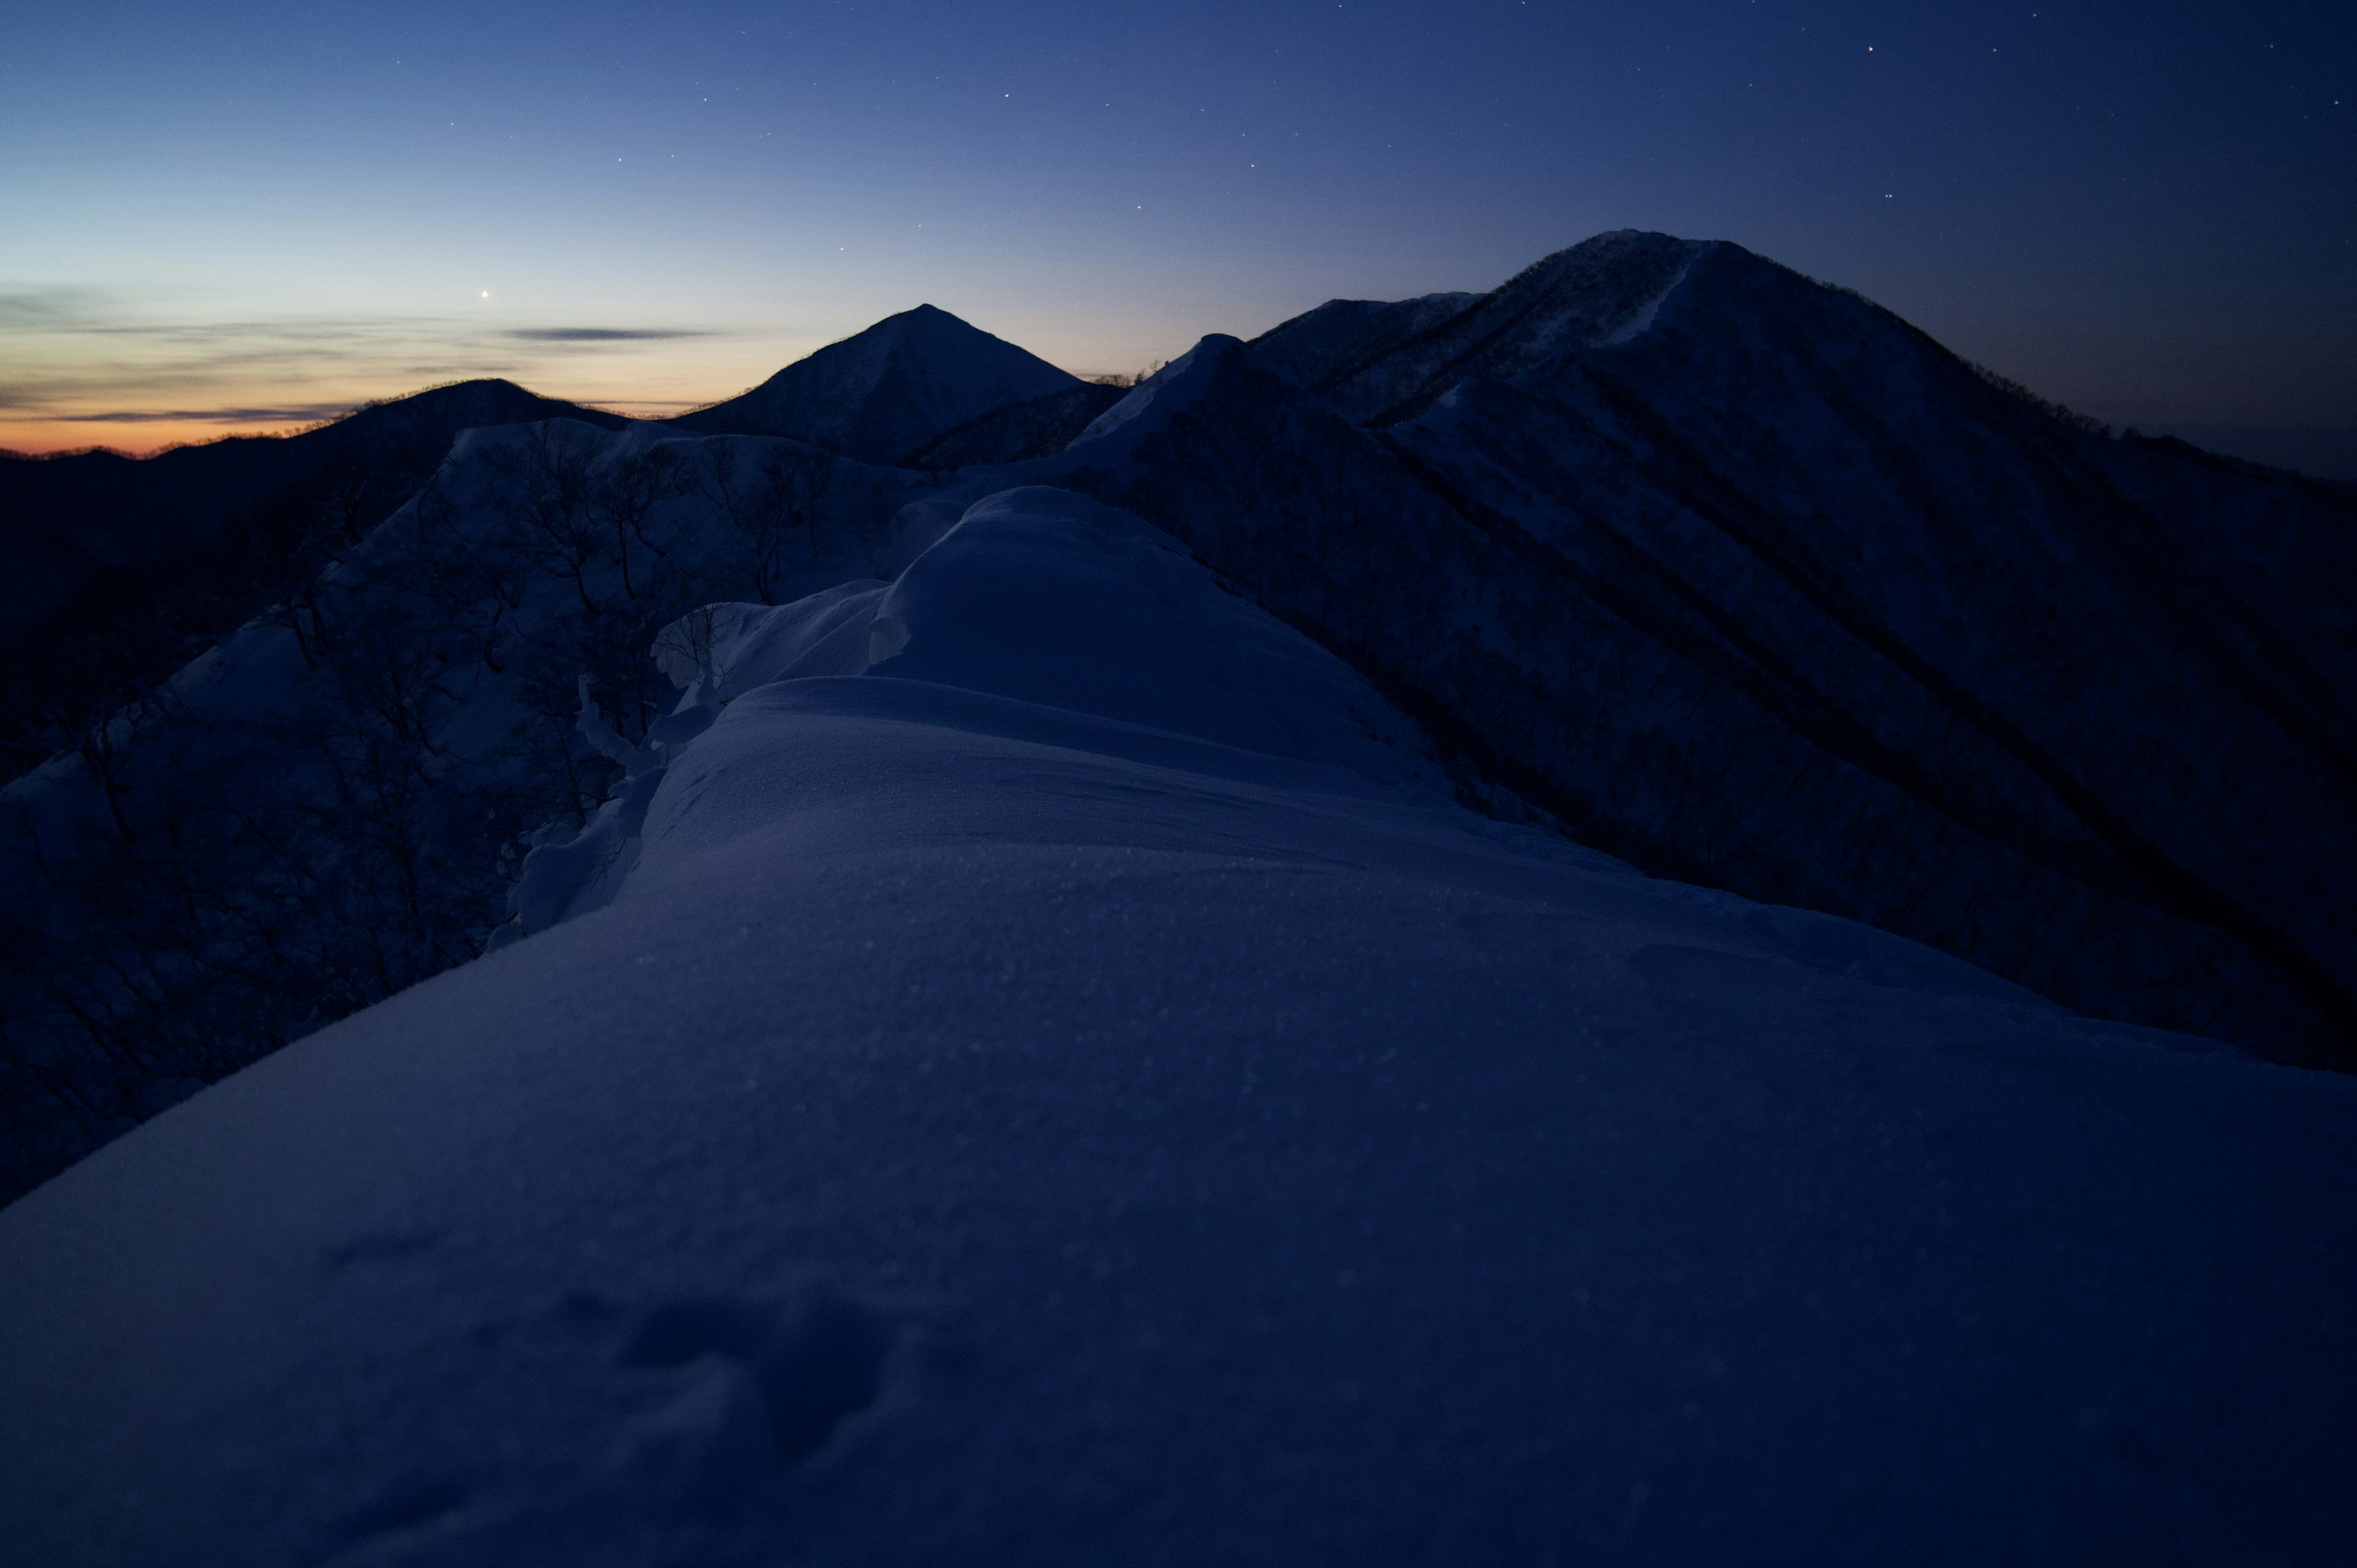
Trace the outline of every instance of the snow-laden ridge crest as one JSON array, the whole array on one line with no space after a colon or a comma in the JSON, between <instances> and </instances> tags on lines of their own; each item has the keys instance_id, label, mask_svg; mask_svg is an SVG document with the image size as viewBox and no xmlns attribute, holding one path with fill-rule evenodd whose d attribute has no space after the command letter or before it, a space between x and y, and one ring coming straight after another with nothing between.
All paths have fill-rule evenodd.
<instances>
[{"instance_id":1,"label":"snow-laden ridge crest","mask_svg":"<svg viewBox=\"0 0 2357 1568\"><path fill-rule=\"evenodd\" d=\"M2345 1535L2346 1297L2357 1082L2169 1048L2187 1041L2083 1020L1887 933L1662 881L1355 763L1423 758L1379 734L1382 700L1329 654L1226 591L1165 533L1081 497L1030 486L988 496L892 580L666 632L691 691L641 741L587 726L647 795L633 863L611 899L303 1039L113 1144L0 1215L0 1512L26 1559L136 1564L891 1562L924 1563L1536 1561L1581 1538L1670 1563L1726 1563L1786 1541L1879 1563L2326 1556ZM868 633L825 656L865 597Z\"/></svg>"},{"instance_id":2,"label":"snow-laden ridge crest","mask_svg":"<svg viewBox=\"0 0 2357 1568\"><path fill-rule=\"evenodd\" d=\"M995 720L1071 745L1108 722L1097 743L1127 756L1140 747L1167 757L1230 750L1250 757L1200 764L1258 776L1314 777L1323 772L1432 796L1441 789L1439 771L1420 736L1333 656L1223 590L1174 540L1142 521L1065 490L1033 485L980 499L892 582L853 581L778 607L735 604L706 607L667 627L657 639L660 659L683 696L640 749L619 739L583 693L583 730L627 771L623 787L576 832L557 829L533 848L508 900L511 921L493 936L495 949L614 901L631 880L646 842L665 838L681 789L668 775L683 749L709 734L705 750L730 746L734 730L724 708L775 687L813 680L879 677L988 695Z\"/></svg>"},{"instance_id":3,"label":"snow-laden ridge crest","mask_svg":"<svg viewBox=\"0 0 2357 1568\"><path fill-rule=\"evenodd\" d=\"M2330 584L2357 579L2346 497L2054 417L1870 304L1729 246L1620 232L1556 253L1488 294L1322 306L1252 345L1212 335L1082 440L1116 389L1069 387L949 426L900 468L780 437L550 421L476 431L389 517L253 623L6 792L1 1100L44 1083L137 1129L0 1212L0 1520L27 1561L230 1565L1555 1561L2327 1562L2347 1539L2357 1083L2248 1058L2347 1059L2356 652ZM974 341L921 311L802 375L928 426L924 343ZM511 882L514 923L470 958Z\"/></svg>"}]
</instances>

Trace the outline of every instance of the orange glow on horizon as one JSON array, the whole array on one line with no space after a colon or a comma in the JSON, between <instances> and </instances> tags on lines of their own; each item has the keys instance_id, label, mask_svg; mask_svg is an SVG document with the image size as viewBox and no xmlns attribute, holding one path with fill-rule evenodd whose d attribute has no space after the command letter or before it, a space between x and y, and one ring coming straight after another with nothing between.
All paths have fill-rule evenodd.
<instances>
[{"instance_id":1,"label":"orange glow on horizon","mask_svg":"<svg viewBox=\"0 0 2357 1568\"><path fill-rule=\"evenodd\" d=\"M0 415L0 451L39 456L102 448L136 458L145 458L177 447L205 445L235 438L289 436L333 422L316 419L225 423L208 419L167 420L73 421L31 417L14 421ZM660 403L581 401L581 405L637 419L662 420L705 404L667 401ZM734 392L705 401L718 402Z\"/></svg>"},{"instance_id":2,"label":"orange glow on horizon","mask_svg":"<svg viewBox=\"0 0 2357 1568\"><path fill-rule=\"evenodd\" d=\"M294 434L316 424L317 421L225 424L209 420L74 422L30 419L22 421L0 420L0 448L32 456L74 452L98 447L136 457L147 457L167 449L246 436L275 436Z\"/></svg>"}]
</instances>

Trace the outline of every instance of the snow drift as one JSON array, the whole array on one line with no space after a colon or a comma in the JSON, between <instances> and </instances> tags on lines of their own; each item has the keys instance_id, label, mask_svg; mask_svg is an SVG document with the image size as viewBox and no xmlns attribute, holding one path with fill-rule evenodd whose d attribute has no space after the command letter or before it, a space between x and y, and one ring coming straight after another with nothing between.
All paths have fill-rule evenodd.
<instances>
[{"instance_id":1,"label":"snow drift","mask_svg":"<svg viewBox=\"0 0 2357 1568\"><path fill-rule=\"evenodd\" d=\"M1641 878L1614 861L1460 810L1416 732L1331 657L1248 606L1135 517L1036 488L989 498L896 579L705 622L682 711L716 707L667 754L612 899L300 1041L107 1148L0 1215L0 1510L20 1559L47 1563L981 1563L2318 1561L2350 1528L2353 1083L2254 1063L2199 1041L2076 1018L1964 964L1858 925Z\"/></svg>"}]
</instances>

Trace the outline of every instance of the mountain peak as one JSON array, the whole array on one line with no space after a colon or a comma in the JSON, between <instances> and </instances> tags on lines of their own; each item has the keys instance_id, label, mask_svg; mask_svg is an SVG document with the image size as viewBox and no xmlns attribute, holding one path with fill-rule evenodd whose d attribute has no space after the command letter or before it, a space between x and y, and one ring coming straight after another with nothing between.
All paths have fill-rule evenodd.
<instances>
[{"instance_id":1,"label":"mountain peak","mask_svg":"<svg viewBox=\"0 0 2357 1568\"><path fill-rule=\"evenodd\" d=\"M816 351L742 395L670 423L695 432L791 436L870 463L896 466L950 430L1000 408L1075 387L1079 379L931 304L920 304Z\"/></svg>"},{"instance_id":2,"label":"mountain peak","mask_svg":"<svg viewBox=\"0 0 2357 1568\"><path fill-rule=\"evenodd\" d=\"M1468 376L1503 377L1575 349L1620 341L1644 330L1697 259L1725 247L1722 242L1695 241L1648 231L1620 230L1599 234L1541 259L1485 295L1434 295L1393 305L1334 302L1281 325L1251 345L1256 362L1323 395L1353 420L1384 425L1415 414Z\"/></svg>"}]
</instances>

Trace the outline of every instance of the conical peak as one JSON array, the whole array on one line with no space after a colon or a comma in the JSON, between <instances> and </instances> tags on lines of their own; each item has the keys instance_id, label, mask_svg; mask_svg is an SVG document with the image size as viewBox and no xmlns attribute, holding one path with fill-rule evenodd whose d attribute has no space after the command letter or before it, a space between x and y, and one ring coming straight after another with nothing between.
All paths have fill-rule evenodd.
<instances>
[{"instance_id":1,"label":"conical peak","mask_svg":"<svg viewBox=\"0 0 2357 1568\"><path fill-rule=\"evenodd\" d=\"M873 338L899 338L919 334L931 337L968 336L977 338L991 338L990 335L956 316L930 304L920 304L915 307L888 316L840 342L848 343Z\"/></svg>"},{"instance_id":2,"label":"conical peak","mask_svg":"<svg viewBox=\"0 0 2357 1568\"><path fill-rule=\"evenodd\" d=\"M996 409L1078 385L1077 378L936 306L925 303L888 317L778 371L761 385L740 396L672 423L702 432L789 435L876 464L892 464L951 429Z\"/></svg>"},{"instance_id":3,"label":"conical peak","mask_svg":"<svg viewBox=\"0 0 2357 1568\"><path fill-rule=\"evenodd\" d=\"M1569 285L1585 292L1598 290L1607 293L1640 290L1725 242L1688 240L1658 231L1620 230L1599 234L1542 258L1511 278L1493 293L1501 297Z\"/></svg>"},{"instance_id":4,"label":"conical peak","mask_svg":"<svg viewBox=\"0 0 2357 1568\"><path fill-rule=\"evenodd\" d=\"M858 332L815 350L802 364L823 366L839 360L864 362L871 356L914 352L921 356L963 358L978 355L993 359L1032 359L1026 351L931 304L924 304L884 317ZM797 367L788 366L780 374L791 374Z\"/></svg>"}]
</instances>

